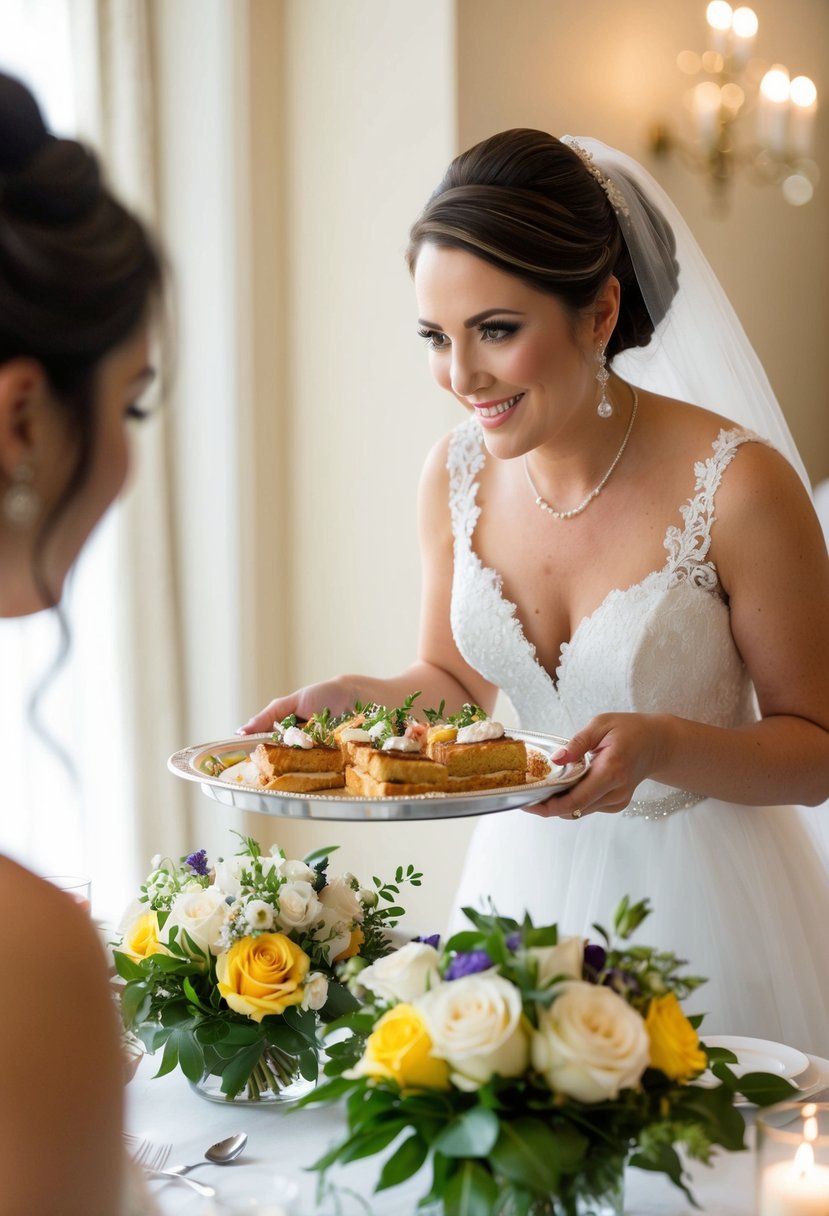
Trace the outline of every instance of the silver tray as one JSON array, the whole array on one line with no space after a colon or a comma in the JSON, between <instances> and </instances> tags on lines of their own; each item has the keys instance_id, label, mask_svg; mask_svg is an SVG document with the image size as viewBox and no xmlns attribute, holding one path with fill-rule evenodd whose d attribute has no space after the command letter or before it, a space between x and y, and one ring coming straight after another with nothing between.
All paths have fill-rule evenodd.
<instances>
[{"instance_id":1,"label":"silver tray","mask_svg":"<svg viewBox=\"0 0 829 1216\"><path fill-rule=\"evenodd\" d=\"M398 799L392 797L362 798L340 791L299 794L225 782L204 772L201 766L211 756L245 758L260 742L272 740L272 734L268 733L233 738L186 748L173 754L167 764L175 775L199 783L204 794L223 805L272 816L332 820L416 820L474 816L513 809L531 804L570 787L584 775L589 767L589 757L577 763L553 766L548 776L532 783L493 791L425 794ZM567 741L556 736L516 729L505 732L541 752L547 759Z\"/></svg>"}]
</instances>

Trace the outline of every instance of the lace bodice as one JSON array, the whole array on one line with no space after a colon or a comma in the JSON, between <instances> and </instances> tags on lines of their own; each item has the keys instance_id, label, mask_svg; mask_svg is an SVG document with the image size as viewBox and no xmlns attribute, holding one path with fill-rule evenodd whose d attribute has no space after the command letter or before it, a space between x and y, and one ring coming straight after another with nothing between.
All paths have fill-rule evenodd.
<instances>
[{"instance_id":1,"label":"lace bodice","mask_svg":"<svg viewBox=\"0 0 829 1216\"><path fill-rule=\"evenodd\" d=\"M478 477L486 459L479 423L472 417L454 430L449 446L450 502L454 540L454 571L451 611L452 634L465 661L508 696L523 727L568 737L599 712L669 713L719 726L733 726L754 719L752 687L731 634L728 608L720 594L716 568L708 558L717 486L740 444L757 437L740 429L720 430L710 458L695 465L695 495L680 509L684 527L668 526L664 542L668 555L665 565L630 587L612 590L590 616L583 618L561 650L554 678L541 666L517 616L517 606L503 596L501 575L481 563L474 550L473 537L480 511L477 501ZM632 808L643 814L652 800L676 810L680 803L670 788L647 780L638 787Z\"/></svg>"}]
</instances>

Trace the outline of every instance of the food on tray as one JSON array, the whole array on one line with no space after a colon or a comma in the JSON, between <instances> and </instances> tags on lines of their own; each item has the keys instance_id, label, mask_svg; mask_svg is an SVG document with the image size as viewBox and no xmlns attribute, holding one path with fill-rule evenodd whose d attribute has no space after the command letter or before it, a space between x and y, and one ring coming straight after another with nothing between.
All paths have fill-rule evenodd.
<instances>
[{"instance_id":1,"label":"food on tray","mask_svg":"<svg viewBox=\"0 0 829 1216\"><path fill-rule=\"evenodd\" d=\"M467 703L458 714L444 717L442 705L438 711L428 711L427 716L431 724L426 737L426 755L447 767L447 792L478 791L523 784L546 775L550 767L544 766L544 772L528 772L531 760L539 767L533 754L529 753L524 742L506 735L503 725L490 719L480 706Z\"/></svg>"},{"instance_id":2,"label":"food on tray","mask_svg":"<svg viewBox=\"0 0 829 1216\"><path fill-rule=\"evenodd\" d=\"M260 743L250 756L259 773L259 784L264 788L303 793L344 787L344 764L342 752L334 739L330 712L326 709L300 725L294 715L274 724L273 743Z\"/></svg>"},{"instance_id":3,"label":"food on tray","mask_svg":"<svg viewBox=\"0 0 829 1216\"><path fill-rule=\"evenodd\" d=\"M451 794L469 791L487 791L534 782L547 777L552 767L540 752L507 735L502 724L491 721L481 707L467 703L458 714L445 716L443 702L438 710L423 710L427 723L415 719L413 705L421 693L415 692L394 709L376 704L360 705L336 718L325 708L303 723L293 715L276 724L270 740L259 743L248 758L239 752L222 760L214 755L205 760L205 770L225 781L296 793L333 792L346 788L349 794L364 798L385 797L399 798L425 794Z\"/></svg>"}]
</instances>

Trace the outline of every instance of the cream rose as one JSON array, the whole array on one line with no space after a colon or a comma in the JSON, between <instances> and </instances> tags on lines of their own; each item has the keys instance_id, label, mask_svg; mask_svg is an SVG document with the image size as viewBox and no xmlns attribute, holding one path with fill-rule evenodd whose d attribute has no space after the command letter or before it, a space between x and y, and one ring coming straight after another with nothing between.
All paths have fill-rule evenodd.
<instances>
[{"instance_id":1,"label":"cream rose","mask_svg":"<svg viewBox=\"0 0 829 1216\"><path fill-rule=\"evenodd\" d=\"M214 884L228 895L238 897L242 891L241 876L243 869L251 873L255 859L248 855L235 855L218 861L214 868ZM273 868L279 868L282 858L263 854L258 860L261 865L262 873L267 875Z\"/></svg>"},{"instance_id":2,"label":"cream rose","mask_svg":"<svg viewBox=\"0 0 829 1216\"><path fill-rule=\"evenodd\" d=\"M322 911L322 907L311 884L305 881L291 881L283 884L279 890L279 905L276 915L276 921L280 928L287 932L296 929L301 930L307 928L318 920Z\"/></svg>"},{"instance_id":3,"label":"cream rose","mask_svg":"<svg viewBox=\"0 0 829 1216\"><path fill-rule=\"evenodd\" d=\"M418 1000L415 1005L422 1012L432 1043L432 1054L448 1062L452 1071L452 1081L459 1089L474 1090L496 1074L507 1077L519 1076L528 1065L529 1045L519 990L492 970L442 983Z\"/></svg>"},{"instance_id":4,"label":"cream rose","mask_svg":"<svg viewBox=\"0 0 829 1216\"><path fill-rule=\"evenodd\" d=\"M281 859L279 863L279 870L282 877L289 881L303 881L313 884L317 877L316 872L305 863L299 860L291 859Z\"/></svg>"},{"instance_id":5,"label":"cream rose","mask_svg":"<svg viewBox=\"0 0 829 1216\"><path fill-rule=\"evenodd\" d=\"M303 996L301 1004L303 1009L319 1010L325 1005L328 995L328 979L322 972L313 972L306 976Z\"/></svg>"},{"instance_id":6,"label":"cream rose","mask_svg":"<svg viewBox=\"0 0 829 1216\"><path fill-rule=\"evenodd\" d=\"M349 922L353 927L353 923L362 923L364 915L364 908L355 891L345 877L338 877L327 883L319 894L319 899L325 908L337 914L341 920Z\"/></svg>"},{"instance_id":7,"label":"cream rose","mask_svg":"<svg viewBox=\"0 0 829 1216\"><path fill-rule=\"evenodd\" d=\"M578 980L582 978L584 954L584 939L580 937L570 937L562 939L554 946L528 948L525 953L527 958L535 960L538 969L537 978L539 987L542 987L558 977Z\"/></svg>"},{"instance_id":8,"label":"cream rose","mask_svg":"<svg viewBox=\"0 0 829 1216\"><path fill-rule=\"evenodd\" d=\"M200 951L216 955L220 952L219 936L227 918L229 909L224 891L214 886L181 892L172 902L170 913L162 931L162 941L170 943L174 927L178 929L176 940L187 953L193 953L183 931L190 937Z\"/></svg>"},{"instance_id":9,"label":"cream rose","mask_svg":"<svg viewBox=\"0 0 829 1216\"><path fill-rule=\"evenodd\" d=\"M344 922L342 916L333 910L323 908L313 927L312 937L321 944L324 951L326 962L330 963L350 948L352 937L350 924Z\"/></svg>"},{"instance_id":10,"label":"cream rose","mask_svg":"<svg viewBox=\"0 0 829 1216\"><path fill-rule=\"evenodd\" d=\"M539 1025L532 1038L532 1058L534 1066L544 1077L552 1090L589 1103L616 1098L621 1090L635 1086L649 1063L649 1039L643 1018L616 993L607 987L572 981L561 985L560 994L549 1008L539 1014Z\"/></svg>"},{"instance_id":11,"label":"cream rose","mask_svg":"<svg viewBox=\"0 0 829 1216\"><path fill-rule=\"evenodd\" d=\"M438 967L439 954L432 946L422 942L409 942L394 952L377 960L359 973L359 983L385 1002L412 1002L440 983Z\"/></svg>"}]
</instances>

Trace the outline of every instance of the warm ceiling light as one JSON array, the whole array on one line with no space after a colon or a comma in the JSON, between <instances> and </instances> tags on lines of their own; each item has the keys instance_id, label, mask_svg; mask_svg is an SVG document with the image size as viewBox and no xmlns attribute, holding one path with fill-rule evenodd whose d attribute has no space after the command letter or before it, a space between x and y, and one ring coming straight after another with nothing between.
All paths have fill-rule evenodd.
<instances>
[{"instance_id":1,"label":"warm ceiling light","mask_svg":"<svg viewBox=\"0 0 829 1216\"><path fill-rule=\"evenodd\" d=\"M787 101L790 95L790 83L788 71L781 65L777 65L769 69L763 77L760 86L761 94L770 101L781 103Z\"/></svg>"},{"instance_id":2,"label":"warm ceiling light","mask_svg":"<svg viewBox=\"0 0 829 1216\"><path fill-rule=\"evenodd\" d=\"M742 6L734 11L731 27L736 36L748 39L752 38L757 34L759 23L756 13L750 7Z\"/></svg>"},{"instance_id":3,"label":"warm ceiling light","mask_svg":"<svg viewBox=\"0 0 829 1216\"><path fill-rule=\"evenodd\" d=\"M792 102L796 105L803 107L807 107L813 105L817 97L817 92L816 87L811 79L805 76L797 76L791 82L789 93Z\"/></svg>"},{"instance_id":4,"label":"warm ceiling light","mask_svg":"<svg viewBox=\"0 0 829 1216\"><path fill-rule=\"evenodd\" d=\"M731 5L724 0L711 0L706 11L706 18L709 25L715 30L726 31L731 28L733 16Z\"/></svg>"}]
</instances>

